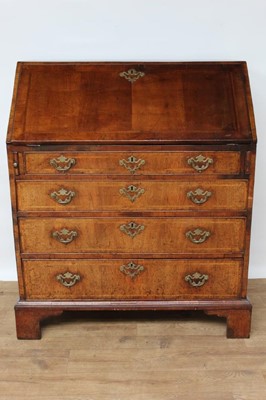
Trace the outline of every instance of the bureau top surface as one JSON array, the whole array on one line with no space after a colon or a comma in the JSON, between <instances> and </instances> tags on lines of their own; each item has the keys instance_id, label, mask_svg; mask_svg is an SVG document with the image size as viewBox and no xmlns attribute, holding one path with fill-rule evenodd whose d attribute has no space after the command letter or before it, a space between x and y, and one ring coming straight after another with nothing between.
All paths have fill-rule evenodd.
<instances>
[{"instance_id":1,"label":"bureau top surface","mask_svg":"<svg viewBox=\"0 0 266 400\"><path fill-rule=\"evenodd\" d=\"M7 141L16 144L34 143L121 144L179 144L204 143L208 144L227 143L249 143L256 140L254 119L247 70L245 62L180 63L36 63L22 62L18 64Z\"/></svg>"}]
</instances>

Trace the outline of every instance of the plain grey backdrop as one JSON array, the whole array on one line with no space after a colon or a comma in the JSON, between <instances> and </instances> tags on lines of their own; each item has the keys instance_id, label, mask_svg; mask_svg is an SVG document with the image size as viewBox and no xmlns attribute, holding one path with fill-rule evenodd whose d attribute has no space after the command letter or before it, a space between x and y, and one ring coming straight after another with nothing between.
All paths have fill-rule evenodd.
<instances>
[{"instance_id":1,"label":"plain grey backdrop","mask_svg":"<svg viewBox=\"0 0 266 400\"><path fill-rule=\"evenodd\" d=\"M5 140L16 64L17 60L26 61L208 61L246 60L248 63L259 142L257 160L254 211L253 218L250 269L250 278L266 277L265 261L266 257L266 187L266 53L265 49L266 29L265 19L266 13L266 2L262 0L141 0L42 0L0 0L0 130L1 134L0 149L0 197L0 280L16 280L16 272L13 239Z\"/></svg>"}]
</instances>

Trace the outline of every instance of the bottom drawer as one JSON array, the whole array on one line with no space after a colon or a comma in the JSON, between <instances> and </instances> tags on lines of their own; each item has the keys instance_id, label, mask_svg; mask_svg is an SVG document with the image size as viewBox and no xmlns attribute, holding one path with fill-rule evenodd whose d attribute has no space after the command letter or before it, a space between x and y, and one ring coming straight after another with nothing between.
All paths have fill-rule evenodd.
<instances>
[{"instance_id":1,"label":"bottom drawer","mask_svg":"<svg viewBox=\"0 0 266 400\"><path fill-rule=\"evenodd\" d=\"M24 260L23 265L24 279L27 299L52 299L57 300L80 299L86 300L93 299L101 300L116 299L150 299L212 299L235 298L240 296L241 286L242 262L238 260L156 260L152 259L94 260Z\"/></svg>"}]
</instances>

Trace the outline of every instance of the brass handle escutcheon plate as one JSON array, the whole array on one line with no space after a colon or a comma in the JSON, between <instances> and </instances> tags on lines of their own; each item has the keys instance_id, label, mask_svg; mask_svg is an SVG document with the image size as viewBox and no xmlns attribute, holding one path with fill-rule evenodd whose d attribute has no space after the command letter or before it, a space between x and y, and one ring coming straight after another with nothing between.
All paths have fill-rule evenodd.
<instances>
[{"instance_id":1,"label":"brass handle escutcheon plate","mask_svg":"<svg viewBox=\"0 0 266 400\"><path fill-rule=\"evenodd\" d=\"M73 191L62 188L57 192L55 191L50 194L50 197L55 200L58 204L65 205L70 203L75 196L77 194Z\"/></svg>"},{"instance_id":2,"label":"brass handle escutcheon plate","mask_svg":"<svg viewBox=\"0 0 266 400\"><path fill-rule=\"evenodd\" d=\"M187 192L187 198L191 200L193 203L198 205L203 204L212 196L212 192L208 191L204 191L203 189L198 188L194 191L190 190L192 191Z\"/></svg>"},{"instance_id":3,"label":"brass handle escutcheon plate","mask_svg":"<svg viewBox=\"0 0 266 400\"><path fill-rule=\"evenodd\" d=\"M63 173L67 171L73 166L76 164L76 160L73 158L67 158L63 155L61 155L57 158L54 158L50 160L50 165L52 166L58 171Z\"/></svg>"},{"instance_id":4,"label":"brass handle escutcheon plate","mask_svg":"<svg viewBox=\"0 0 266 400\"><path fill-rule=\"evenodd\" d=\"M209 277L208 275L199 273L200 272L196 272L192 275L188 275L184 277L185 281L189 283L191 286L196 287L200 287L202 286L208 281Z\"/></svg>"},{"instance_id":5,"label":"brass handle escutcheon plate","mask_svg":"<svg viewBox=\"0 0 266 400\"><path fill-rule=\"evenodd\" d=\"M78 233L75 231L69 231L68 229L64 228L59 231L56 231L52 233L53 238L54 238L60 242L60 243L67 244L71 243L74 239L74 238L78 236Z\"/></svg>"},{"instance_id":6,"label":"brass handle escutcheon plate","mask_svg":"<svg viewBox=\"0 0 266 400\"><path fill-rule=\"evenodd\" d=\"M138 275L145 270L143 266L141 265L137 265L132 261L125 265L120 266L120 271L131 278L131 279L135 279L137 276Z\"/></svg>"},{"instance_id":7,"label":"brass handle escutcheon plate","mask_svg":"<svg viewBox=\"0 0 266 400\"><path fill-rule=\"evenodd\" d=\"M211 233L208 231L198 228L193 231L190 231L186 232L186 236L192 243L196 244L200 244L206 241L209 236L210 238Z\"/></svg>"},{"instance_id":8,"label":"brass handle escutcheon plate","mask_svg":"<svg viewBox=\"0 0 266 400\"><path fill-rule=\"evenodd\" d=\"M133 83L139 79L140 78L146 75L144 74L146 73L139 71L138 71L134 69L129 69L128 71L124 71L119 74L120 77L123 77L130 82Z\"/></svg>"},{"instance_id":9,"label":"brass handle escutcheon plate","mask_svg":"<svg viewBox=\"0 0 266 400\"><path fill-rule=\"evenodd\" d=\"M139 197L143 194L144 194L145 190L143 188L134 186L135 185L130 185L126 188L121 188L119 191L120 194L126 197L132 202L133 202Z\"/></svg>"},{"instance_id":10,"label":"brass handle escutcheon plate","mask_svg":"<svg viewBox=\"0 0 266 400\"><path fill-rule=\"evenodd\" d=\"M129 222L131 223L121 225L120 228L121 231L133 239L134 238L139 234L145 229L144 225L140 225L134 222Z\"/></svg>"},{"instance_id":11,"label":"brass handle escutcheon plate","mask_svg":"<svg viewBox=\"0 0 266 400\"><path fill-rule=\"evenodd\" d=\"M69 288L75 285L81 279L80 275L76 274L72 274L71 272L66 272L62 274L58 274L56 277L56 280L62 284L64 286L68 288Z\"/></svg>"},{"instance_id":12,"label":"brass handle escutcheon plate","mask_svg":"<svg viewBox=\"0 0 266 400\"><path fill-rule=\"evenodd\" d=\"M133 156L128 157L128 160L122 159L119 161L119 165L125 167L129 172L133 174L145 164L145 160L139 159L132 155Z\"/></svg>"},{"instance_id":13,"label":"brass handle escutcheon plate","mask_svg":"<svg viewBox=\"0 0 266 400\"><path fill-rule=\"evenodd\" d=\"M208 157L204 157L203 155L198 155L198 156L194 158L192 157L187 160L188 165L189 165L195 170L200 173L201 172L205 171L209 166L213 164L213 159Z\"/></svg>"}]
</instances>

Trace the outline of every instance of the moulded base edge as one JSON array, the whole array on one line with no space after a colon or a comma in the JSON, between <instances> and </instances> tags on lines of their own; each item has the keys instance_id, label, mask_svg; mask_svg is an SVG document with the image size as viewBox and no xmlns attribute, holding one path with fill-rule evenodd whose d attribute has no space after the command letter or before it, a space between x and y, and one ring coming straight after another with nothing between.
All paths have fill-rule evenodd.
<instances>
[{"instance_id":1,"label":"moulded base edge","mask_svg":"<svg viewBox=\"0 0 266 400\"><path fill-rule=\"evenodd\" d=\"M59 316L65 311L90 311L109 310L113 311L140 310L175 310L179 311L186 310L196 310L203 311L208 315L214 315L220 317L226 318L227 326L227 338L248 338L250 334L252 305L248 299L238 299L236 300L214 300L170 301L117 301L51 301L25 301L19 300L15 306L16 326L18 339L41 339L41 321L47 318L55 316Z\"/></svg>"}]
</instances>

